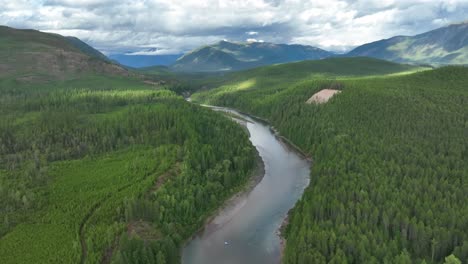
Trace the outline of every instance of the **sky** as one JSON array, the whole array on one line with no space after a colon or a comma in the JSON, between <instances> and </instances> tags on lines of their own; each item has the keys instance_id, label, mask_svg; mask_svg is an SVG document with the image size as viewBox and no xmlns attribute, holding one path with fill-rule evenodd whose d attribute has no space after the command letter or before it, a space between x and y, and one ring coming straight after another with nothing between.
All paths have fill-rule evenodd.
<instances>
[{"instance_id":1,"label":"sky","mask_svg":"<svg viewBox=\"0 0 468 264\"><path fill-rule=\"evenodd\" d=\"M210 44L223 40L242 42L251 41L310 45L337 52L344 52L356 46L373 41L398 35L412 35L421 33L450 24L468 20L468 0L329 0L323 1L301 0L115 0L0 0L0 24L18 28L29 28L71 36L76 36L108 55L117 53L147 55L157 55L180 54L203 45Z\"/></svg>"}]
</instances>

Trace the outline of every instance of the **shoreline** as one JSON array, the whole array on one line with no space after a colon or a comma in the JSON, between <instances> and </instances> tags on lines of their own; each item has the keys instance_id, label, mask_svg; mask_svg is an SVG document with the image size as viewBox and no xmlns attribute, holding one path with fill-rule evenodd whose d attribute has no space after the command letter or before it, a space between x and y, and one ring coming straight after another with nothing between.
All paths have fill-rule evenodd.
<instances>
[{"instance_id":1,"label":"shoreline","mask_svg":"<svg viewBox=\"0 0 468 264\"><path fill-rule=\"evenodd\" d=\"M187 240L182 249L186 247L187 243L203 232L211 227L210 225L216 225L213 221L223 210L234 209L236 205L239 205L242 201L255 187L262 180L265 175L265 164L257 149L256 150L257 167L253 171L254 175L244 187L238 192L224 202L223 206L219 207L211 216L207 218L204 225L193 235ZM246 116L268 127L274 136L291 151L297 154L312 165L313 161L312 157L305 152L286 137L282 136L278 130L266 119L228 107L222 107L207 105L200 105L202 106L212 108L221 108L233 111ZM283 234L286 227L289 223L290 212L294 209L294 205L287 213L286 216L281 223L276 232L280 242L279 249L279 263L282 263L287 241ZM226 116L238 124L249 134L246 124L250 121L226 113L233 113L231 112L225 112ZM222 223L216 228L207 232L213 232L220 228L229 221L228 221ZM309 186L308 184L305 188Z\"/></svg>"},{"instance_id":2,"label":"shoreline","mask_svg":"<svg viewBox=\"0 0 468 264\"><path fill-rule=\"evenodd\" d=\"M282 135L281 134L271 123L269 120L268 120L242 111L234 110L241 114L245 115L255 120L256 121L261 123L269 127L272 132L280 141L284 143L303 158L310 162L314 162L313 161L312 157L305 152L299 147L290 140Z\"/></svg>"},{"instance_id":3,"label":"shoreline","mask_svg":"<svg viewBox=\"0 0 468 264\"><path fill-rule=\"evenodd\" d=\"M212 226L209 225L217 225L213 222L219 214L224 210L229 208L233 208L240 203L243 199L247 197L251 192L261 181L265 175L265 164L263 160L255 146L253 146L255 149L255 162L256 164L252 170L249 178L233 195L229 197L215 210L206 218L203 224L193 235L188 238L182 244L181 251L186 247L189 242L204 232ZM242 123L235 120L232 121L237 122L245 132L249 135L249 132L246 127L246 123ZM220 228L229 221L223 223L218 227L212 230L209 230L209 232L213 232ZM227 116L229 118L233 117Z\"/></svg>"},{"instance_id":4,"label":"shoreline","mask_svg":"<svg viewBox=\"0 0 468 264\"><path fill-rule=\"evenodd\" d=\"M266 119L244 112L240 111L236 109L232 109L228 107L221 107L233 110L243 115L247 116L260 123L269 127L270 130L279 141L285 145L290 149L301 157L309 162L312 167L313 160L311 156L306 153L300 148L287 138L281 135L279 131ZM281 224L276 232L277 235L280 241L280 246L279 263L283 263L283 259L287 241L283 233L285 228L289 223L290 211L295 208L293 206L287 213ZM240 124L243 126L244 128L244 124Z\"/></svg>"},{"instance_id":5,"label":"shoreline","mask_svg":"<svg viewBox=\"0 0 468 264\"><path fill-rule=\"evenodd\" d=\"M265 165L262 158L256 149L256 162L257 164L252 173L253 174L245 185L241 189L241 190L229 198L215 211L213 215L206 219L205 223L202 229L197 232L192 238L197 236L204 232L212 233L221 228L226 224L230 222L231 218L233 218L229 216L235 215L238 209L242 208L243 202L253 190L261 181L265 175ZM224 211L232 211L231 214L226 215L222 221L218 223L213 222Z\"/></svg>"},{"instance_id":6,"label":"shoreline","mask_svg":"<svg viewBox=\"0 0 468 264\"><path fill-rule=\"evenodd\" d=\"M285 218L282 222L278 230L278 236L280 240L280 262L281 264L284 256L284 253L286 246L287 241L284 235L284 231L286 227L289 223L289 218L292 207L288 212Z\"/></svg>"}]
</instances>

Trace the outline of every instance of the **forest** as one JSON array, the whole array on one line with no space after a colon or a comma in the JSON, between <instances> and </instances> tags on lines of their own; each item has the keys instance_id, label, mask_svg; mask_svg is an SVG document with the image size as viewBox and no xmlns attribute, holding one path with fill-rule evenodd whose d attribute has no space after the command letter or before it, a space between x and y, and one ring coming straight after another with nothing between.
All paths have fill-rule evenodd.
<instances>
[{"instance_id":1,"label":"forest","mask_svg":"<svg viewBox=\"0 0 468 264\"><path fill-rule=\"evenodd\" d=\"M194 101L216 105L232 107L268 120L282 134L310 155L313 160L310 185L289 215L289 223L282 234L287 240L283 259L285 263L468 263L468 121L468 68L451 66L409 74L394 74L378 76L364 76L357 65L349 74L327 73L313 77L292 80L273 74L274 68L258 70L254 77L249 72L241 73L212 90L200 92L192 96ZM326 104L306 104L307 99L316 92L331 87L343 90Z\"/></svg>"},{"instance_id":2,"label":"forest","mask_svg":"<svg viewBox=\"0 0 468 264\"><path fill-rule=\"evenodd\" d=\"M180 261L180 247L228 197L241 189L248 180L255 165L256 152L248 140L248 136L238 125L221 114L187 102L166 87L143 84L141 80L124 77L87 76L78 79L30 83L11 78L0 79L0 239L0 263L176 263Z\"/></svg>"},{"instance_id":3,"label":"forest","mask_svg":"<svg viewBox=\"0 0 468 264\"><path fill-rule=\"evenodd\" d=\"M0 264L399 264L468 264L468 0L317 0L204 0L190 1L138 0L134 1L84 0L0 0Z\"/></svg>"}]
</instances>

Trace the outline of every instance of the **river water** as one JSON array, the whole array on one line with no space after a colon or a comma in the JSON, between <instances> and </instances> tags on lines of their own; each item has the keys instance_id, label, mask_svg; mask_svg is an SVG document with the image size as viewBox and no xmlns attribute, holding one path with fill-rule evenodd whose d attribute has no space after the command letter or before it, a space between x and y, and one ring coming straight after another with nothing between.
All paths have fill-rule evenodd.
<instances>
[{"instance_id":1,"label":"river water","mask_svg":"<svg viewBox=\"0 0 468 264\"><path fill-rule=\"evenodd\" d=\"M215 108L215 110L228 111L237 115L247 122L247 128L250 134L250 140L257 149L265 165L265 174L261 181L250 191L244 193L226 205L210 223L196 236L183 248L182 259L182 264L244 264L279 263L281 247L278 231L288 212L301 196L305 188L309 183L310 162L294 151L274 135L269 127L235 111L224 108Z\"/></svg>"}]
</instances>

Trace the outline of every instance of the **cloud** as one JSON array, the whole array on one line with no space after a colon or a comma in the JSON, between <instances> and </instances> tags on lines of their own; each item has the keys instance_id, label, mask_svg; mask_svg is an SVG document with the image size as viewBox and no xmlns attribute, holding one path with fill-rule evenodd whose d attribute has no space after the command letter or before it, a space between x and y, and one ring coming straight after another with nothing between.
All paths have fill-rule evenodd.
<instances>
[{"instance_id":1,"label":"cloud","mask_svg":"<svg viewBox=\"0 0 468 264\"><path fill-rule=\"evenodd\" d=\"M124 54L129 56L136 55L167 55L178 54L179 52L179 50L175 49L148 49L150 50L145 50L134 52L128 52Z\"/></svg>"},{"instance_id":2,"label":"cloud","mask_svg":"<svg viewBox=\"0 0 468 264\"><path fill-rule=\"evenodd\" d=\"M228 1L210 0L118 0L0 0L0 24L21 28L32 28L44 31L77 36L106 53L123 53L168 52L181 53L205 44L213 43L223 39L234 41L245 41L247 35L247 39L256 40L259 35L266 42L306 44L337 51L343 51L364 43L397 35L409 35L421 33L447 24L467 20L468 0L333 0L321 1L299 0L232 0Z\"/></svg>"},{"instance_id":3,"label":"cloud","mask_svg":"<svg viewBox=\"0 0 468 264\"><path fill-rule=\"evenodd\" d=\"M255 31L250 31L245 33L250 36L258 35L259 33Z\"/></svg>"},{"instance_id":4,"label":"cloud","mask_svg":"<svg viewBox=\"0 0 468 264\"><path fill-rule=\"evenodd\" d=\"M42 5L49 6L69 7L86 8L93 8L99 6L107 6L111 5L111 4L116 1L110 0L45 0Z\"/></svg>"},{"instance_id":5,"label":"cloud","mask_svg":"<svg viewBox=\"0 0 468 264\"><path fill-rule=\"evenodd\" d=\"M260 42L258 43L263 43L264 41L265 40L260 40L252 38L248 38L247 40L246 38L246 42L251 43Z\"/></svg>"}]
</instances>

